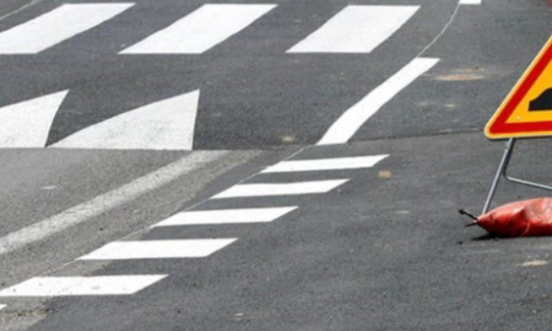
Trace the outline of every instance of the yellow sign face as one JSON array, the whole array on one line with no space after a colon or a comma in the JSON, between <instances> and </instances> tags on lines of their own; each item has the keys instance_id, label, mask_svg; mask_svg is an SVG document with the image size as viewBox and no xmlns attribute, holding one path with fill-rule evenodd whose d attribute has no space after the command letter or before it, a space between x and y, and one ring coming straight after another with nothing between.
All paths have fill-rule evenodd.
<instances>
[{"instance_id":1,"label":"yellow sign face","mask_svg":"<svg viewBox=\"0 0 552 331\"><path fill-rule=\"evenodd\" d=\"M552 135L552 37L544 47L524 74L488 123L485 129L485 133L488 138L493 139L524 137L535 137Z\"/></svg>"}]
</instances>

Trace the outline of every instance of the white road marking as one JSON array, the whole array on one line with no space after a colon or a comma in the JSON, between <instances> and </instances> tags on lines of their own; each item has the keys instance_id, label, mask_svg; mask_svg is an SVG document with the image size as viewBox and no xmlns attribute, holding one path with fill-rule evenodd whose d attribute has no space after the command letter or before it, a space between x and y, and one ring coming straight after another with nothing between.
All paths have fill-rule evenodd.
<instances>
[{"instance_id":1,"label":"white road marking","mask_svg":"<svg viewBox=\"0 0 552 331\"><path fill-rule=\"evenodd\" d=\"M270 4L206 4L195 11L166 28L148 37L144 40L122 51L121 54L200 54L210 49L240 31L277 6Z\"/></svg>"},{"instance_id":2,"label":"white road marking","mask_svg":"<svg viewBox=\"0 0 552 331\"><path fill-rule=\"evenodd\" d=\"M376 156L363 156L340 158L321 159L311 160L295 160L283 161L262 171L262 173L300 172L309 171L334 170L354 169L365 168L370 168L389 156L387 155L378 155Z\"/></svg>"},{"instance_id":3,"label":"white road marking","mask_svg":"<svg viewBox=\"0 0 552 331\"><path fill-rule=\"evenodd\" d=\"M390 78L371 92L356 104L345 112L341 116L328 130L317 145L340 144L345 143L352 138L359 128L384 105L389 101L397 94L416 79L437 64L440 59L432 58L416 58Z\"/></svg>"},{"instance_id":4,"label":"white road marking","mask_svg":"<svg viewBox=\"0 0 552 331\"><path fill-rule=\"evenodd\" d=\"M6 306L7 305L1 304L0 305L0 310L4 309Z\"/></svg>"},{"instance_id":5,"label":"white road marking","mask_svg":"<svg viewBox=\"0 0 552 331\"><path fill-rule=\"evenodd\" d=\"M44 220L24 228L0 238L0 254L11 252L33 242L44 239L77 224L82 223L133 200L150 191L163 186L168 183L185 174L205 166L209 163L221 158L228 152L196 152L183 158L120 187Z\"/></svg>"},{"instance_id":6,"label":"white road marking","mask_svg":"<svg viewBox=\"0 0 552 331\"><path fill-rule=\"evenodd\" d=\"M311 194L317 194L326 193L348 181L348 179L340 179L338 180L310 181L308 182L288 183L262 184L240 184L232 187L212 197L212 199L234 198L241 197L251 197L274 196L290 195Z\"/></svg>"},{"instance_id":7,"label":"white road marking","mask_svg":"<svg viewBox=\"0 0 552 331\"><path fill-rule=\"evenodd\" d=\"M68 296L84 296L107 295L128 295L133 294L167 277L167 275L125 275L121 276L105 276L83 277L41 277L33 278L19 284L0 291L0 297L45 297Z\"/></svg>"},{"instance_id":8,"label":"white road marking","mask_svg":"<svg viewBox=\"0 0 552 331\"><path fill-rule=\"evenodd\" d=\"M175 226L190 225L213 224L228 224L251 223L262 223L271 222L298 208L299 207L278 207L276 208L261 208L239 209L212 210L202 211L190 211L179 213L163 221L152 226L152 227Z\"/></svg>"},{"instance_id":9,"label":"white road marking","mask_svg":"<svg viewBox=\"0 0 552 331\"><path fill-rule=\"evenodd\" d=\"M0 109L0 147L5 148L41 148L45 147L51 126L54 118L59 108L69 91L63 91L22 102L12 105L6 106Z\"/></svg>"},{"instance_id":10,"label":"white road marking","mask_svg":"<svg viewBox=\"0 0 552 331\"><path fill-rule=\"evenodd\" d=\"M482 4L482 0L460 0L459 3L461 5L480 5Z\"/></svg>"},{"instance_id":11,"label":"white road marking","mask_svg":"<svg viewBox=\"0 0 552 331\"><path fill-rule=\"evenodd\" d=\"M80 148L113 149L176 150L191 150L193 146L193 139L200 90L157 102L119 115L75 133L49 147L58 148Z\"/></svg>"},{"instance_id":12,"label":"white road marking","mask_svg":"<svg viewBox=\"0 0 552 331\"><path fill-rule=\"evenodd\" d=\"M349 5L337 14L316 31L287 51L289 53L369 53L390 37L416 13L420 6L380 6L358 5Z\"/></svg>"},{"instance_id":13,"label":"white road marking","mask_svg":"<svg viewBox=\"0 0 552 331\"><path fill-rule=\"evenodd\" d=\"M207 239L185 240L166 240L144 241L123 241L110 243L89 254L79 258L78 260L117 260L140 259L186 258L195 258L206 257L236 241L237 237L230 239Z\"/></svg>"},{"instance_id":14,"label":"white road marking","mask_svg":"<svg viewBox=\"0 0 552 331\"><path fill-rule=\"evenodd\" d=\"M43 15L6 31L0 33L0 54L34 54L42 51L60 43L74 36L92 28L110 19L126 10L134 5L133 3L92 3L90 4L65 4Z\"/></svg>"}]
</instances>

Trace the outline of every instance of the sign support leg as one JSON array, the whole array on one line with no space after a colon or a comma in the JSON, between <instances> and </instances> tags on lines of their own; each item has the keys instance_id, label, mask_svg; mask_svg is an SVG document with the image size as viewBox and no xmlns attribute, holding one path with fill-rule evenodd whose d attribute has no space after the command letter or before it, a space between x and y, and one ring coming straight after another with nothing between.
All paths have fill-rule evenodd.
<instances>
[{"instance_id":1,"label":"sign support leg","mask_svg":"<svg viewBox=\"0 0 552 331\"><path fill-rule=\"evenodd\" d=\"M515 142L515 138L510 138L506 144L506 148L494 179L489 193L483 209L482 214L484 214L488 212L493 198L496 192L500 179L506 172L507 167L511 158L512 153Z\"/></svg>"},{"instance_id":2,"label":"sign support leg","mask_svg":"<svg viewBox=\"0 0 552 331\"><path fill-rule=\"evenodd\" d=\"M483 209L483 215L489 211L490 205L495 194L501 177L513 183L541 189L549 191L552 191L552 186L542 184L524 180L508 176L507 171L508 166L513 152L516 139L511 137L506 144L506 148L503 155L502 159L492 184L490 191Z\"/></svg>"}]
</instances>

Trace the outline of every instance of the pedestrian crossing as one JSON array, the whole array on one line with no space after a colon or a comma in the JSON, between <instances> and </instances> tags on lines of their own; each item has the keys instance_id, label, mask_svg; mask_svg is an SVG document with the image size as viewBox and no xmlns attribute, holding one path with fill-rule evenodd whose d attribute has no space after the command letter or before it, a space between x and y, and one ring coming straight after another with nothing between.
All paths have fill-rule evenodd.
<instances>
[{"instance_id":1,"label":"pedestrian crossing","mask_svg":"<svg viewBox=\"0 0 552 331\"><path fill-rule=\"evenodd\" d=\"M212 196L188 210L176 214L151 226L147 231L151 232L161 228L190 226L235 224L245 226L258 223L269 223L285 217L293 217L293 213L300 208L301 201L296 198L299 191L302 196L327 193L349 181L349 178L318 181L304 181L300 179L301 174L317 174L327 176L337 171L370 171L390 155L359 155L335 158L302 158L301 156L306 150L264 169L256 174L218 194ZM27 297L96 296L132 295L157 283L170 275L156 273L149 275L120 275L45 277L36 277L10 287L0 290L0 297L8 298ZM154 240L116 241L105 245L75 260L84 263L96 261L128 261L141 260L206 258L237 242L240 238L214 238L182 239L172 239ZM279 196L289 196L295 199L296 205L255 208L239 208L239 203L254 197L270 198L275 196L275 186ZM278 170L288 173L296 173L298 178L293 183L266 183L266 176L279 174ZM229 200L238 196L242 199L232 204L235 208L202 209L203 205L211 201L225 199ZM237 194L248 185L255 185L255 194L241 194ZM329 177L343 177L336 174ZM352 165L347 163L353 159Z\"/></svg>"},{"instance_id":2,"label":"pedestrian crossing","mask_svg":"<svg viewBox=\"0 0 552 331\"><path fill-rule=\"evenodd\" d=\"M277 4L231 4L205 4L165 28L146 37L141 41L122 50L119 54L201 54L224 42L232 36L248 27L263 16L277 8ZM392 6L378 5L349 5L327 21L324 25L291 48L287 53L369 53L389 38L414 16L421 6L396 5ZM40 16L0 33L0 54L37 54L84 33L120 15L136 4L134 3L89 3L85 4L64 4Z\"/></svg>"},{"instance_id":3,"label":"pedestrian crossing","mask_svg":"<svg viewBox=\"0 0 552 331\"><path fill-rule=\"evenodd\" d=\"M57 119L65 99L75 91L71 90L55 92L29 100L0 107L0 148L61 148L133 150L193 150L197 116L201 91L192 89L183 94L156 101L138 108L115 110L119 115L109 117L100 122L59 129ZM280 19L279 11L290 5L283 3L206 3L193 8L163 27L132 41L129 46L124 46L115 56L133 58L137 55L196 55L203 54L217 47L221 47L239 33L264 26L265 21ZM0 62L3 55L36 55L76 38L104 38L118 28L124 29L124 23L132 27L138 17L134 10L141 4L130 2L64 4L28 21L0 32ZM421 9L419 5L344 5L342 9L330 15L307 35L298 35L288 50L278 49L281 57L310 56L317 54L331 54L335 55L351 53L370 54L414 18ZM322 139L319 144L342 143L355 134L343 129L352 125L339 123L337 127L332 127ZM362 108L363 118L369 118L375 111L370 99L353 108L356 113ZM280 27L271 23L269 30L263 29L263 33L270 33L272 38ZM354 115L354 124L359 126L365 123L357 120L358 115ZM53 140L50 136L52 132L59 135L59 141ZM254 39L262 46L262 34ZM393 96L386 92L383 104ZM60 51L70 51L70 47L61 47ZM116 24L105 24L112 20L118 20ZM89 33L99 29L102 33ZM97 40L89 44L98 45Z\"/></svg>"}]
</instances>

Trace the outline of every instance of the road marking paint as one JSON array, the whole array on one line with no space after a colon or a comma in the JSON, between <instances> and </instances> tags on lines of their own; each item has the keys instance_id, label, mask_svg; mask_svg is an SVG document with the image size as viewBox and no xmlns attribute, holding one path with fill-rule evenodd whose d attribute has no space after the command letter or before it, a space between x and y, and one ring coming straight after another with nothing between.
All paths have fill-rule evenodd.
<instances>
[{"instance_id":1,"label":"road marking paint","mask_svg":"<svg viewBox=\"0 0 552 331\"><path fill-rule=\"evenodd\" d=\"M482 0L460 0L459 3L461 5L480 5L482 4Z\"/></svg>"},{"instance_id":2,"label":"road marking paint","mask_svg":"<svg viewBox=\"0 0 552 331\"><path fill-rule=\"evenodd\" d=\"M230 239L207 239L185 240L166 240L144 241L123 241L110 243L89 254L79 258L78 260L117 260L140 259L184 258L195 258L206 257L236 241L237 237Z\"/></svg>"},{"instance_id":3,"label":"road marking paint","mask_svg":"<svg viewBox=\"0 0 552 331\"><path fill-rule=\"evenodd\" d=\"M92 3L90 4L65 4L43 15L6 31L0 33L0 54L34 54L42 51L60 43L74 36L92 28L110 19L126 10L134 5L133 3Z\"/></svg>"},{"instance_id":4,"label":"road marking paint","mask_svg":"<svg viewBox=\"0 0 552 331\"><path fill-rule=\"evenodd\" d=\"M378 6L352 5L346 7L327 22L323 26L287 51L287 53L369 53L390 37L416 13L420 6Z\"/></svg>"},{"instance_id":5,"label":"road marking paint","mask_svg":"<svg viewBox=\"0 0 552 331\"><path fill-rule=\"evenodd\" d=\"M6 307L8 305L0 304L0 311Z\"/></svg>"},{"instance_id":6,"label":"road marking paint","mask_svg":"<svg viewBox=\"0 0 552 331\"><path fill-rule=\"evenodd\" d=\"M54 148L84 148L107 149L137 149L160 150L191 150L193 146L194 129L200 92L199 90L164 100L124 113L82 130L50 146Z\"/></svg>"},{"instance_id":7,"label":"road marking paint","mask_svg":"<svg viewBox=\"0 0 552 331\"><path fill-rule=\"evenodd\" d=\"M276 6L271 4L206 4L195 11L166 28L148 37L142 41L122 51L121 54L200 54L208 50L244 29Z\"/></svg>"},{"instance_id":8,"label":"road marking paint","mask_svg":"<svg viewBox=\"0 0 552 331\"><path fill-rule=\"evenodd\" d=\"M7 148L43 148L46 144L49 132L55 116L69 91L63 91L0 108L0 147Z\"/></svg>"},{"instance_id":9,"label":"road marking paint","mask_svg":"<svg viewBox=\"0 0 552 331\"><path fill-rule=\"evenodd\" d=\"M348 179L340 179L338 180L333 180L315 181L292 183L260 184L240 184L232 187L216 195L211 199L235 198L240 197L251 197L274 196L288 195L315 194L326 193L348 181Z\"/></svg>"},{"instance_id":10,"label":"road marking paint","mask_svg":"<svg viewBox=\"0 0 552 331\"><path fill-rule=\"evenodd\" d=\"M397 94L416 79L430 69L439 62L439 59L433 58L416 58L390 78L371 92L356 104L345 112L341 116L328 130L317 145L339 144L346 143L369 118L374 115L377 111Z\"/></svg>"},{"instance_id":11,"label":"road marking paint","mask_svg":"<svg viewBox=\"0 0 552 331\"><path fill-rule=\"evenodd\" d=\"M83 277L41 277L33 278L19 284L0 291L0 297L44 297L67 296L84 296L107 295L128 295L133 294L159 281L169 275L124 275L122 276L105 276Z\"/></svg>"},{"instance_id":12,"label":"road marking paint","mask_svg":"<svg viewBox=\"0 0 552 331\"><path fill-rule=\"evenodd\" d=\"M336 170L367 168L371 168L388 156L389 155L379 155L375 156L361 156L357 157L335 158L311 160L295 160L283 161L275 165L269 167L262 171L262 173L300 172L307 171Z\"/></svg>"},{"instance_id":13,"label":"road marking paint","mask_svg":"<svg viewBox=\"0 0 552 331\"><path fill-rule=\"evenodd\" d=\"M166 166L148 174L120 187L44 220L24 228L0 238L0 254L9 253L35 241L41 240L70 227L84 222L135 199L148 192L163 186L185 174L203 167L207 164L219 159L228 154L228 152L194 152Z\"/></svg>"},{"instance_id":14,"label":"road marking paint","mask_svg":"<svg viewBox=\"0 0 552 331\"><path fill-rule=\"evenodd\" d=\"M190 225L213 224L228 224L251 223L262 223L271 222L298 208L295 206L293 207L261 208L237 209L214 210L198 211L190 211L179 213L163 221L152 226L152 227L175 226Z\"/></svg>"}]
</instances>

